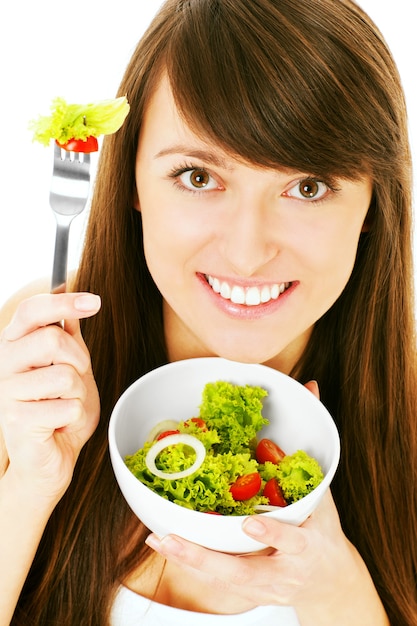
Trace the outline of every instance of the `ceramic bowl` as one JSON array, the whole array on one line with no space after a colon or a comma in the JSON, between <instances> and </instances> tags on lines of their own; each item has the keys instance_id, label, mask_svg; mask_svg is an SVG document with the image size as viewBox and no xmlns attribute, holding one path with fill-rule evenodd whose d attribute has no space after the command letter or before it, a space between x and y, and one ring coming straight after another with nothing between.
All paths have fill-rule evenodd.
<instances>
[{"instance_id":1,"label":"ceramic bowl","mask_svg":"<svg viewBox=\"0 0 417 626\"><path fill-rule=\"evenodd\" d=\"M266 366L254 364L244 364L213 357L185 360L165 365L146 374L131 385L118 400L111 417L109 427L109 443L111 459L116 479L127 502L139 519L158 536L174 533L188 540L214 550L232 553L244 553L261 550L266 546L246 535L242 529L243 516L219 516L191 510L173 503L159 496L139 481L125 465L124 458L141 448L153 427L162 420L180 421L198 415L205 383L222 380L241 385L258 385L266 389L268 394L264 401L263 415L271 422L261 430L261 436L270 438L289 454L301 449L317 459L324 471L324 478L320 485L302 499L286 507L262 514L296 526L302 524L317 506L330 484L338 465L340 452L340 441L334 421L322 403L303 386L291 378Z\"/></svg>"}]
</instances>

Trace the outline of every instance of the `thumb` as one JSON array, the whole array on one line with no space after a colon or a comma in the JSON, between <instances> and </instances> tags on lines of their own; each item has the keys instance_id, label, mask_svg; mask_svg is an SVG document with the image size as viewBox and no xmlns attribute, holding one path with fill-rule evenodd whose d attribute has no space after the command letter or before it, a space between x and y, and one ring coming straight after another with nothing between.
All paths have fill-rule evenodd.
<instances>
[{"instance_id":1,"label":"thumb","mask_svg":"<svg viewBox=\"0 0 417 626\"><path fill-rule=\"evenodd\" d=\"M84 350L88 350L85 343L81 332L80 321L81 318L69 318L64 320L64 330L76 340L78 344L82 346ZM101 303L99 303L96 310L91 309L85 317L91 317L97 313L100 309Z\"/></svg>"},{"instance_id":2,"label":"thumb","mask_svg":"<svg viewBox=\"0 0 417 626\"><path fill-rule=\"evenodd\" d=\"M318 399L320 399L320 394L319 387L317 381L313 380L307 382L304 386Z\"/></svg>"}]
</instances>

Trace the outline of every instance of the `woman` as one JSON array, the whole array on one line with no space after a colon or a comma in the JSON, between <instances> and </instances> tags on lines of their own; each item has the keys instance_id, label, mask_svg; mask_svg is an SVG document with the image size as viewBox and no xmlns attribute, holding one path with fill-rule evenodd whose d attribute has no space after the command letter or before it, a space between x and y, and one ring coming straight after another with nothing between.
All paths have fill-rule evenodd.
<instances>
[{"instance_id":1,"label":"woman","mask_svg":"<svg viewBox=\"0 0 417 626\"><path fill-rule=\"evenodd\" d=\"M136 50L120 87L132 106L123 128L104 142L83 258L70 295L40 295L22 302L1 337L1 426L4 438L0 546L14 558L4 574L3 623L24 624L129 624L123 613L140 598L154 599L133 623L151 624L152 607L170 605L181 612L161 608L161 623L261 623L289 624L417 625L416 571L417 567L417 462L414 321L412 304L410 162L405 108L398 73L380 34L365 14L350 0L229 0L167 0ZM342 458L332 489L337 511L330 495L301 529L271 521L244 529L266 544L264 555L240 557L213 553L175 538L150 536L129 510L116 486L107 453L107 424L113 405L124 389L141 374L168 361L212 354L267 364L288 373L317 391L334 417L341 434ZM65 317L65 331L49 324ZM81 317L84 342L76 324ZM101 397L100 421L96 382Z\"/></svg>"}]
</instances>

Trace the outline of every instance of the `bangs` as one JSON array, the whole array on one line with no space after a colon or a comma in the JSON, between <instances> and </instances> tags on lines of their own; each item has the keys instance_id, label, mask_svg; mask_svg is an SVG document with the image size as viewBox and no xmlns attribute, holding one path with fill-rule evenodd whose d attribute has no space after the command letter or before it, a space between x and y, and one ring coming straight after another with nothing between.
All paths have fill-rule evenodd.
<instances>
[{"instance_id":1,"label":"bangs","mask_svg":"<svg viewBox=\"0 0 417 626\"><path fill-rule=\"evenodd\" d=\"M396 69L379 35L354 4L336 0L301 0L189 0L178 4L181 15L173 27L164 57L164 62L178 108L188 125L197 135L216 143L224 150L256 165L271 167L285 167L313 173L353 179L382 168L390 161L391 172L395 161L401 158L400 124L395 114L396 104L392 102L387 84L395 81ZM396 97L400 90L391 88Z\"/></svg>"}]
</instances>

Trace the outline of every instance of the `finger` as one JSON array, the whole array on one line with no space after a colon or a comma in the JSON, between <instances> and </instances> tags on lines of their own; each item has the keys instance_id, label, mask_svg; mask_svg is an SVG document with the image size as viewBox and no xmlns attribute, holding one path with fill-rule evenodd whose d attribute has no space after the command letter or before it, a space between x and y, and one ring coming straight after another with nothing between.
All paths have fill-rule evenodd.
<instances>
[{"instance_id":1,"label":"finger","mask_svg":"<svg viewBox=\"0 0 417 626\"><path fill-rule=\"evenodd\" d=\"M302 528L288 524L282 523L270 517L264 516L250 516L243 522L243 529L249 536L266 545L274 548L281 553L289 555L297 555L304 551L307 545L307 539L305 531Z\"/></svg>"},{"instance_id":2,"label":"finger","mask_svg":"<svg viewBox=\"0 0 417 626\"><path fill-rule=\"evenodd\" d=\"M81 339L72 336L57 325L49 325L35 330L17 340L3 342L1 347L2 355L0 366L0 377L9 377L12 372L23 372L29 369L45 367L50 365L63 363L71 365L81 374L87 372L90 366L89 355Z\"/></svg>"},{"instance_id":3,"label":"finger","mask_svg":"<svg viewBox=\"0 0 417 626\"><path fill-rule=\"evenodd\" d=\"M101 302L99 296L88 293L65 293L61 294L41 294L28 299L20 303L10 323L2 332L2 341L15 341L38 328L55 323L62 319L81 319L95 314L99 310Z\"/></svg>"},{"instance_id":4,"label":"finger","mask_svg":"<svg viewBox=\"0 0 417 626\"><path fill-rule=\"evenodd\" d=\"M85 427L86 415L82 402L76 398L71 399L53 399L30 403L22 402L16 402L2 417L2 426L5 438L11 448L20 450L24 447L31 447L33 438L43 442L48 439L54 431L66 429L76 432Z\"/></svg>"},{"instance_id":5,"label":"finger","mask_svg":"<svg viewBox=\"0 0 417 626\"><path fill-rule=\"evenodd\" d=\"M210 550L187 541L175 535L167 535L160 539L155 534L150 534L144 541L153 549L168 559L176 561L182 565L206 574L214 579L221 580L230 587L236 585L246 585L253 582L253 567L247 563L244 559L231 555Z\"/></svg>"},{"instance_id":6,"label":"finger","mask_svg":"<svg viewBox=\"0 0 417 626\"><path fill-rule=\"evenodd\" d=\"M320 394L319 387L317 381L313 380L307 382L304 386L318 399L320 399Z\"/></svg>"},{"instance_id":7,"label":"finger","mask_svg":"<svg viewBox=\"0 0 417 626\"><path fill-rule=\"evenodd\" d=\"M266 559L278 559L282 557L275 552L269 556L262 553L254 553L250 555L232 555L207 549L187 541L175 535L168 535L160 539L151 533L145 540L147 544L166 558L177 562L184 566L204 573L210 577L213 583L219 587L239 589L246 587L245 595L250 588L256 588L259 595L259 588L266 588L271 586L271 568L265 567Z\"/></svg>"},{"instance_id":8,"label":"finger","mask_svg":"<svg viewBox=\"0 0 417 626\"><path fill-rule=\"evenodd\" d=\"M54 366L35 368L11 377L0 384L0 390L4 387L10 398L21 402L36 401L61 398L65 399L78 398L81 402L85 402L87 394L85 384L76 369L70 365L64 364L52 365Z\"/></svg>"}]
</instances>

